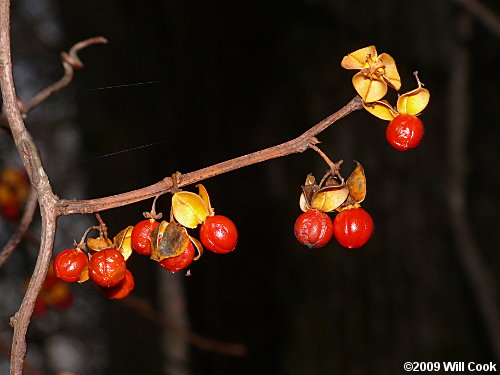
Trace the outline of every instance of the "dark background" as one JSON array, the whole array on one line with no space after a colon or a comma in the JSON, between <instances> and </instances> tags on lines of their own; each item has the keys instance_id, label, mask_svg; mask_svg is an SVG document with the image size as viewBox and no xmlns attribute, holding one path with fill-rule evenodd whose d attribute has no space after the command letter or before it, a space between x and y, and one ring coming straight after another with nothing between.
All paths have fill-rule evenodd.
<instances>
[{"instance_id":1,"label":"dark background","mask_svg":"<svg viewBox=\"0 0 500 375\"><path fill-rule=\"evenodd\" d=\"M417 87L411 72L418 70L431 95L430 104L421 116L426 132L421 146L404 153L392 149L385 140L385 122L361 110L343 119L320 135L322 149L333 159L344 159L343 175L348 176L356 159L365 166L369 192L363 205L375 221L375 233L367 245L357 250L342 249L334 240L322 249L308 250L294 239L293 224L300 211L298 204L300 186L309 172L321 177L327 165L312 151L249 167L204 181L216 212L234 219L241 235L237 250L225 256L207 254L191 267L192 276L184 278L191 329L218 340L244 343L250 351L246 357L236 358L193 350L188 364L194 374L399 374L405 361L495 361L494 333L484 311L493 311L498 319L494 286L498 285L499 191L498 36L452 1L376 2L343 0L226 2L146 1L58 1L57 13L65 34L58 47L48 51L26 28L23 43L33 45L33 58L43 49L55 80L61 73L57 54L81 39L103 34L110 44L88 48L80 54L86 68L78 72L69 90L57 94L50 103L57 104L57 95L70 95L75 109L74 118L83 138L83 151L69 168L84 170L87 195L67 198L96 198L146 186L178 171L185 173L292 139L347 103L355 95L350 72L339 67L343 55L371 44L395 57L403 81L402 94ZM110 331L106 374L160 374L163 366L158 327L118 303L105 303L104 327ZM131 258L130 267L136 275L136 295L149 299L157 307L158 281L151 262L137 256ZM136 223L150 206L150 201L102 213L112 232ZM53 181L56 194L72 175ZM161 197L158 208L167 213L169 197ZM49 171L64 160L45 160ZM482 2L493 7L495 0Z\"/></svg>"}]
</instances>

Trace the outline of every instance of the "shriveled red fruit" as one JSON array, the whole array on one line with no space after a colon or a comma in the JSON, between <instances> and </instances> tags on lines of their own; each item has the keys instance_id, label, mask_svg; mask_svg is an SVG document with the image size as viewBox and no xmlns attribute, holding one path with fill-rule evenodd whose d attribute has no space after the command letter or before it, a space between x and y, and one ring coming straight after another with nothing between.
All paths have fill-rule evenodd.
<instances>
[{"instance_id":1,"label":"shriveled red fruit","mask_svg":"<svg viewBox=\"0 0 500 375\"><path fill-rule=\"evenodd\" d=\"M101 287L101 291L110 299L122 299L128 296L130 292L134 289L134 285L135 285L133 276L131 272L127 269L124 277L117 285L110 287Z\"/></svg>"},{"instance_id":2,"label":"shriveled red fruit","mask_svg":"<svg viewBox=\"0 0 500 375\"><path fill-rule=\"evenodd\" d=\"M106 287L116 286L125 276L126 272L126 262L122 254L114 248L108 248L97 252L91 256L89 263L89 274L90 278L100 285Z\"/></svg>"},{"instance_id":3,"label":"shriveled red fruit","mask_svg":"<svg viewBox=\"0 0 500 375\"><path fill-rule=\"evenodd\" d=\"M151 255L151 245L149 237L151 233L160 223L152 219L147 219L142 221L141 221L135 225L131 235L131 241L133 249L137 251L139 254L146 255Z\"/></svg>"},{"instance_id":4,"label":"shriveled red fruit","mask_svg":"<svg viewBox=\"0 0 500 375\"><path fill-rule=\"evenodd\" d=\"M400 114L391 121L386 129L386 138L390 145L398 150L403 151L417 147L421 142L424 132L424 127L420 119L414 115L404 114Z\"/></svg>"},{"instance_id":5,"label":"shriveled red fruit","mask_svg":"<svg viewBox=\"0 0 500 375\"><path fill-rule=\"evenodd\" d=\"M347 248L358 248L364 245L370 238L373 232L374 225L371 217L368 212L361 208L352 208L350 209L346 209L337 214L333 223L333 229L335 237L341 245Z\"/></svg>"},{"instance_id":6,"label":"shriveled red fruit","mask_svg":"<svg viewBox=\"0 0 500 375\"><path fill-rule=\"evenodd\" d=\"M311 209L301 214L297 219L294 226L294 233L299 242L311 248L318 248L324 246L331 240L333 233L333 227L332 222L329 216L323 212L319 211L315 209Z\"/></svg>"},{"instance_id":7,"label":"shriveled red fruit","mask_svg":"<svg viewBox=\"0 0 500 375\"><path fill-rule=\"evenodd\" d=\"M216 215L212 216L208 216L203 223L200 229L200 239L204 247L213 252L223 254L228 253L234 250L237 244L238 238L238 233L235 224L227 217L220 215Z\"/></svg>"},{"instance_id":8,"label":"shriveled red fruit","mask_svg":"<svg viewBox=\"0 0 500 375\"><path fill-rule=\"evenodd\" d=\"M76 282L78 281L83 270L88 263L88 258L86 254L81 250L77 248L69 249L64 251L57 255L54 261L53 266L55 276L64 281L69 282Z\"/></svg>"},{"instance_id":9,"label":"shriveled red fruit","mask_svg":"<svg viewBox=\"0 0 500 375\"><path fill-rule=\"evenodd\" d=\"M195 249L192 243L190 242L186 249L183 253L177 256L163 259L159 263L161 267L174 273L186 268L192 263L195 253Z\"/></svg>"}]
</instances>

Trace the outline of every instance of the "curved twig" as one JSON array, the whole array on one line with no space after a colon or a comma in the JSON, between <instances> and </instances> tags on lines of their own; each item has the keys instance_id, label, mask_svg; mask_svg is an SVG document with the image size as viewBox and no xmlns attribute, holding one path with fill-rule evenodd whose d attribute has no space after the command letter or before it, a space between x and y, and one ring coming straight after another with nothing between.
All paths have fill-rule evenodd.
<instances>
[{"instance_id":1,"label":"curved twig","mask_svg":"<svg viewBox=\"0 0 500 375\"><path fill-rule=\"evenodd\" d=\"M21 375L26 351L26 334L36 299L46 275L50 261L56 227L55 205L58 199L53 193L48 177L44 169L36 146L31 135L26 129L17 101L12 71L12 64L10 46L10 0L2 0L0 4L0 84L3 98L4 112L10 127L17 148L30 179L31 184L37 193L42 219L42 239L39 254L33 275L19 310L11 320L14 330L11 357L11 375Z\"/></svg>"},{"instance_id":2,"label":"curved twig","mask_svg":"<svg viewBox=\"0 0 500 375\"><path fill-rule=\"evenodd\" d=\"M26 114L47 99L49 96L67 86L72 80L74 73L74 69L79 69L83 68L83 64L77 54L80 50L95 44L106 44L108 40L103 37L94 37L80 42L76 44L70 49L69 53L61 53L62 62L65 72L62 78L39 92L22 110L23 114Z\"/></svg>"},{"instance_id":3,"label":"curved twig","mask_svg":"<svg viewBox=\"0 0 500 375\"><path fill-rule=\"evenodd\" d=\"M487 28L495 35L500 38L500 18L490 9L485 5L479 1L475 0L453 0L461 5L469 12L473 15Z\"/></svg>"},{"instance_id":4,"label":"curved twig","mask_svg":"<svg viewBox=\"0 0 500 375\"><path fill-rule=\"evenodd\" d=\"M135 296L130 295L119 302L135 310L151 321L173 332L199 349L203 351L208 351L231 356L243 356L247 354L247 349L244 344L236 343L227 343L214 340L193 332L185 328L179 327L173 323L165 316L152 308L148 301Z\"/></svg>"},{"instance_id":5,"label":"curved twig","mask_svg":"<svg viewBox=\"0 0 500 375\"><path fill-rule=\"evenodd\" d=\"M15 232L11 236L9 240L4 247L0 253L0 268L6 260L7 260L18 245L22 239L31 223L38 204L37 196L35 190L31 188L31 191L26 202L25 209L22 217Z\"/></svg>"},{"instance_id":6,"label":"curved twig","mask_svg":"<svg viewBox=\"0 0 500 375\"><path fill-rule=\"evenodd\" d=\"M278 158L296 153L301 153L308 149L310 144L315 143L315 137L334 123L354 111L362 109L362 101L360 97L356 96L346 105L339 110L323 120L298 137L287 142L232 159L192 172L186 174L182 174L182 180L178 183L178 187L186 186L222 174L241 168L273 159ZM148 199L162 193L169 192L173 186L171 177L167 177L161 181L146 187L125 193L102 198L87 200L59 200L58 215L66 215L98 212L126 205Z\"/></svg>"}]
</instances>

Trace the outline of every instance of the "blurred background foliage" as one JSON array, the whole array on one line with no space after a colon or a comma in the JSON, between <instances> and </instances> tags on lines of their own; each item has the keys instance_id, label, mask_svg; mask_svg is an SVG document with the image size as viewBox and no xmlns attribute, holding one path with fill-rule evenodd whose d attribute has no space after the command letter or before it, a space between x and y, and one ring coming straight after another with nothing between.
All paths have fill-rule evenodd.
<instances>
[{"instance_id":1,"label":"blurred background foliage","mask_svg":"<svg viewBox=\"0 0 500 375\"><path fill-rule=\"evenodd\" d=\"M58 53L85 38L101 35L109 39L109 45L91 47L79 54L86 67L77 73L71 86L53 97L27 117L27 125L38 141L55 193L64 198L88 199L119 193L149 185L177 171L187 172L289 140L346 104L355 94L351 84L352 73L339 68L343 55L371 44L395 57L403 81L402 92L415 89L414 70L431 93L431 102L421 117L427 130L420 148L404 153L392 149L385 140L385 122L361 110L340 121L319 136L324 151L334 160L344 159L343 174L348 176L356 159L364 165L368 181L368 196L362 206L371 213L376 225L374 235L365 248L349 251L333 242L322 249L309 250L294 240L293 224L300 211L298 205L300 186L309 172L321 177L327 167L313 151L257 165L204 181L216 212L231 217L241 230L238 250L224 256L207 254L191 266L191 276L171 275L137 254L129 262L136 279L136 295L165 310L162 291L170 285L180 289L190 329L217 340L247 344L248 356L237 358L190 349L179 358L166 353L160 329L135 311L100 297L89 285L74 286L77 304L61 315L84 311L93 323L79 331L70 318L68 325L44 331L42 320L30 331L33 351L58 334L92 348L79 351L93 357L98 365L75 367L83 374L397 374L405 361L496 361L494 336L469 271L466 254L472 252L488 282L480 285L494 296L498 278L499 129L497 60L498 36L453 1L389 1L309 0L236 2L132 1L93 1L26 0L13 3L13 53L20 97L27 98L62 74ZM112 234L139 221L152 202L148 201L102 213ZM56 252L71 246L73 238L79 238L93 218L61 217ZM464 222L473 246L466 247L457 232L450 195L459 182L459 199L466 201ZM14 262L26 276L32 269L31 263L13 258L0 271L3 280ZM48 372L59 369L42 354L33 360ZM453 84L459 67L465 67L464 87ZM159 209L169 215L169 196L158 199ZM459 131L450 120L457 117L466 124ZM457 133L465 135L465 144L452 143ZM463 167L466 173L454 181L454 171ZM468 60L456 60L458 49ZM14 150L3 156L12 161ZM483 1L493 9L495 0Z\"/></svg>"}]
</instances>

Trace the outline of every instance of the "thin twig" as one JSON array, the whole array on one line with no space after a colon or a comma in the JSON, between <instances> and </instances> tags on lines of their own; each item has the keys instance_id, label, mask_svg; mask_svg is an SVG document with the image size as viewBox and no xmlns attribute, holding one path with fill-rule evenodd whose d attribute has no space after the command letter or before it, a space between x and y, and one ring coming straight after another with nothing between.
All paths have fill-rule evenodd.
<instances>
[{"instance_id":1,"label":"thin twig","mask_svg":"<svg viewBox=\"0 0 500 375\"><path fill-rule=\"evenodd\" d=\"M184 328L178 326L174 324L165 316L152 308L148 301L135 296L130 295L119 302L133 309L151 321L173 332L180 337L184 339L199 349L203 351L215 352L221 354L233 356L243 356L247 354L247 350L244 344L236 343L228 343L222 342L208 338Z\"/></svg>"},{"instance_id":2,"label":"thin twig","mask_svg":"<svg viewBox=\"0 0 500 375\"><path fill-rule=\"evenodd\" d=\"M479 1L475 0L453 0L461 5L469 12L473 15L487 28L495 35L500 38L500 18L489 8Z\"/></svg>"},{"instance_id":3,"label":"thin twig","mask_svg":"<svg viewBox=\"0 0 500 375\"><path fill-rule=\"evenodd\" d=\"M26 360L24 363L24 370L25 370L27 374L36 375L45 375L28 362ZM0 336L0 353L6 357L10 357L11 353L8 344L3 341Z\"/></svg>"},{"instance_id":4,"label":"thin twig","mask_svg":"<svg viewBox=\"0 0 500 375\"><path fill-rule=\"evenodd\" d=\"M57 217L55 207L58 198L54 195L47 175L42 164L38 150L31 135L26 128L18 105L12 71L12 64L10 44L10 0L1 0L0 5L0 83L3 101L3 112L7 119L15 143L30 179L31 184L37 194L42 220L42 239L36 266L19 310L11 320L11 324L14 329L11 354L11 375L21 375L23 371L23 364L27 349L26 340L26 334L37 296L48 271L55 235Z\"/></svg>"},{"instance_id":5,"label":"thin twig","mask_svg":"<svg viewBox=\"0 0 500 375\"><path fill-rule=\"evenodd\" d=\"M0 253L0 268L4 262L8 259L20 242L24 236L28 228L31 223L38 204L37 196L35 190L31 188L31 191L26 202L25 209L22 217L15 231L11 236L9 240L4 247Z\"/></svg>"},{"instance_id":6,"label":"thin twig","mask_svg":"<svg viewBox=\"0 0 500 375\"><path fill-rule=\"evenodd\" d=\"M310 148L317 152L321 157L327 164L329 167L331 172L334 174L338 171L338 167L337 164L332 161L319 147L313 144L310 144L309 147Z\"/></svg>"},{"instance_id":7,"label":"thin twig","mask_svg":"<svg viewBox=\"0 0 500 375\"><path fill-rule=\"evenodd\" d=\"M106 44L108 40L103 37L95 37L80 42L76 44L70 49L69 53L61 53L62 62L65 72L62 78L39 92L28 104L24 106L23 114L26 114L47 99L49 96L67 86L72 80L74 73L74 69L79 69L83 68L83 64L78 56L78 52L82 49L95 44Z\"/></svg>"},{"instance_id":8,"label":"thin twig","mask_svg":"<svg viewBox=\"0 0 500 375\"><path fill-rule=\"evenodd\" d=\"M362 101L360 97L356 95L349 103L333 114L323 120L298 137L287 142L232 159L192 172L186 174L182 174L182 180L178 183L178 187L186 186L203 180L241 168L263 162L269 160L305 151L314 140L316 136L337 121L351 113L362 108ZM173 186L171 178L167 177L161 181L143 188L125 193L102 198L87 200L59 200L58 215L67 215L79 213L92 213L107 210L137 202L151 198L158 194L169 192Z\"/></svg>"}]
</instances>

